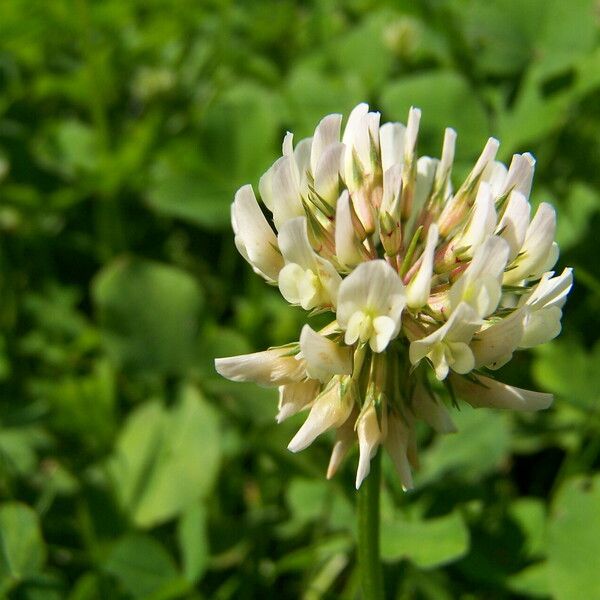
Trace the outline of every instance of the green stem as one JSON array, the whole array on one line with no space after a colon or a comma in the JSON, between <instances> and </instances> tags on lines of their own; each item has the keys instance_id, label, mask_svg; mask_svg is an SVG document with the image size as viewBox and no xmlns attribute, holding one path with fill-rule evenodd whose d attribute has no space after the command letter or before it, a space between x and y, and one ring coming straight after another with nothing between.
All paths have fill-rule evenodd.
<instances>
[{"instance_id":1,"label":"green stem","mask_svg":"<svg viewBox=\"0 0 600 600\"><path fill-rule=\"evenodd\" d=\"M371 461L370 473L363 482L359 491L357 504L358 516L358 562L360 573L360 577L364 600L384 600L382 567L380 561L379 543L380 517L379 502L381 475L381 450Z\"/></svg>"}]
</instances>

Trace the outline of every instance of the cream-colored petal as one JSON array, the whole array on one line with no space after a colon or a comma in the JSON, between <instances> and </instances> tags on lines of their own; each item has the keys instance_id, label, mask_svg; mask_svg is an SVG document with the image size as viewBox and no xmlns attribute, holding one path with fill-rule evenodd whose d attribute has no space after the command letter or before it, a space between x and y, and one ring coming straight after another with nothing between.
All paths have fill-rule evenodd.
<instances>
[{"instance_id":1,"label":"cream-colored petal","mask_svg":"<svg viewBox=\"0 0 600 600\"><path fill-rule=\"evenodd\" d=\"M277 423L281 423L286 419L296 414L310 405L318 394L320 386L318 381L309 379L309 380L284 385L279 387L279 398L278 413L276 417Z\"/></svg>"},{"instance_id":2,"label":"cream-colored petal","mask_svg":"<svg viewBox=\"0 0 600 600\"><path fill-rule=\"evenodd\" d=\"M316 332L308 325L304 325L300 338L300 347L302 355L306 362L306 371L309 377L319 380L324 383L328 382L332 376L337 374L348 375L352 374L352 356L351 347L341 346L324 336Z\"/></svg>"},{"instance_id":3,"label":"cream-colored petal","mask_svg":"<svg viewBox=\"0 0 600 600\"><path fill-rule=\"evenodd\" d=\"M235 196L232 208L232 221L236 237L236 245L240 244L244 249L245 253L244 257L255 267L269 279L276 281L279 271L283 265L283 260L278 250L277 239L273 231L266 220L257 202L251 186L247 185L239 189Z\"/></svg>"},{"instance_id":4,"label":"cream-colored petal","mask_svg":"<svg viewBox=\"0 0 600 600\"><path fill-rule=\"evenodd\" d=\"M319 435L332 428L341 426L347 419L351 412L354 405L351 394L342 395L339 381L329 387L317 397L305 422L288 445L288 449L293 452L298 452L309 446Z\"/></svg>"},{"instance_id":5,"label":"cream-colored petal","mask_svg":"<svg viewBox=\"0 0 600 600\"><path fill-rule=\"evenodd\" d=\"M336 434L336 439L332 451L326 475L327 479L333 478L342 462L350 450L354 445L356 441L355 423L358 414L356 407L342 426L338 428Z\"/></svg>"},{"instance_id":6,"label":"cream-colored petal","mask_svg":"<svg viewBox=\"0 0 600 600\"><path fill-rule=\"evenodd\" d=\"M317 166L314 172L314 186L316 191L323 200L330 206L335 207L339 193L339 181L345 147L342 143L334 143L324 150L321 156Z\"/></svg>"},{"instance_id":7,"label":"cream-colored petal","mask_svg":"<svg viewBox=\"0 0 600 600\"><path fill-rule=\"evenodd\" d=\"M330 114L323 118L315 129L311 150L310 159L311 172L315 173L324 153L328 150L330 146L340 141L340 133L342 118L342 114Z\"/></svg>"},{"instance_id":8,"label":"cream-colored petal","mask_svg":"<svg viewBox=\"0 0 600 600\"><path fill-rule=\"evenodd\" d=\"M317 270L316 263L316 254L313 249L308 238L307 223L306 217L303 216L290 219L281 227L277 238L280 250L286 262L298 264L304 269Z\"/></svg>"},{"instance_id":9,"label":"cream-colored petal","mask_svg":"<svg viewBox=\"0 0 600 600\"><path fill-rule=\"evenodd\" d=\"M524 332L519 344L520 348L530 348L547 342L553 339L559 335L561 331L561 325L562 311L557 305L528 312L524 322Z\"/></svg>"},{"instance_id":10,"label":"cream-colored petal","mask_svg":"<svg viewBox=\"0 0 600 600\"><path fill-rule=\"evenodd\" d=\"M494 200L490 185L481 181L472 211L471 217L465 230L461 235L457 245L462 247L469 248L469 254L472 255L476 248L481 245L484 241L490 237L494 230L497 220Z\"/></svg>"},{"instance_id":11,"label":"cream-colored petal","mask_svg":"<svg viewBox=\"0 0 600 600\"><path fill-rule=\"evenodd\" d=\"M287 156L283 156L277 160L271 168L269 176L261 181L261 194L265 197L270 197L272 204L273 217L276 228L280 230L284 223L292 218L304 215L304 210L301 198L297 172L293 157Z\"/></svg>"},{"instance_id":12,"label":"cream-colored petal","mask_svg":"<svg viewBox=\"0 0 600 600\"><path fill-rule=\"evenodd\" d=\"M450 363L450 368L454 371L461 374L466 374L473 370L475 364L475 360L472 352L469 346L463 342L453 342L449 341L447 344L452 360Z\"/></svg>"},{"instance_id":13,"label":"cream-colored petal","mask_svg":"<svg viewBox=\"0 0 600 600\"><path fill-rule=\"evenodd\" d=\"M315 300L318 293L314 279L311 279L309 273L299 265L295 263L289 263L280 271L278 282L279 289L283 297L292 304L300 304L309 305L311 300Z\"/></svg>"},{"instance_id":14,"label":"cream-colored petal","mask_svg":"<svg viewBox=\"0 0 600 600\"><path fill-rule=\"evenodd\" d=\"M519 253L525 240L527 229L529 225L530 213L531 208L525 196L521 193L517 191L513 191L510 195L507 205L496 229L497 234L503 238L507 243L509 247L509 251L508 262L514 260Z\"/></svg>"},{"instance_id":15,"label":"cream-colored petal","mask_svg":"<svg viewBox=\"0 0 600 600\"><path fill-rule=\"evenodd\" d=\"M457 429L450 416L449 412L441 402L435 398L424 388L422 384L417 384L412 400L411 407L416 417L424 421L438 433L455 433Z\"/></svg>"},{"instance_id":16,"label":"cream-colored petal","mask_svg":"<svg viewBox=\"0 0 600 600\"><path fill-rule=\"evenodd\" d=\"M405 304L405 288L397 272L385 260L379 259L362 263L347 277L341 283L338 296L337 319L341 327L345 329L351 316L358 311L362 311L373 316L388 316L399 326L401 314Z\"/></svg>"},{"instance_id":17,"label":"cream-colored petal","mask_svg":"<svg viewBox=\"0 0 600 600\"><path fill-rule=\"evenodd\" d=\"M419 308L423 306L427 303L431 289L431 281L433 273L433 263L435 250L438 240L438 229L436 224L432 224L429 229L425 248L423 252L419 269L406 288L407 305L412 308Z\"/></svg>"},{"instance_id":18,"label":"cream-colored petal","mask_svg":"<svg viewBox=\"0 0 600 600\"><path fill-rule=\"evenodd\" d=\"M410 442L410 426L399 416L391 413L388 417L388 432L384 444L386 449L392 460L400 478L401 483L404 490L408 490L413 488L413 481L410 463L407 455Z\"/></svg>"},{"instance_id":19,"label":"cream-colored petal","mask_svg":"<svg viewBox=\"0 0 600 600\"><path fill-rule=\"evenodd\" d=\"M552 272L545 273L538 284L534 289L530 296L527 297L525 302L533 309L546 308L554 306L561 308L566 301L566 295L570 292L573 282L572 268L565 268L560 276L552 277Z\"/></svg>"},{"instance_id":20,"label":"cream-colored petal","mask_svg":"<svg viewBox=\"0 0 600 600\"><path fill-rule=\"evenodd\" d=\"M337 201L335 228L335 245L337 258L341 264L348 268L358 264L364 259L360 249L360 242L357 237L353 226L351 213L350 198L347 190L344 190Z\"/></svg>"},{"instance_id":21,"label":"cream-colored petal","mask_svg":"<svg viewBox=\"0 0 600 600\"><path fill-rule=\"evenodd\" d=\"M397 329L397 324L394 320L387 316L379 316L372 320L373 332L369 339L369 343L372 351L376 353L382 353L388 345L391 339L396 335Z\"/></svg>"},{"instance_id":22,"label":"cream-colored petal","mask_svg":"<svg viewBox=\"0 0 600 600\"><path fill-rule=\"evenodd\" d=\"M534 411L546 409L551 405L553 398L551 394L544 393L517 388L480 375L472 376L475 381L456 375L450 375L450 381L457 396L477 408L484 407L507 409L522 411Z\"/></svg>"},{"instance_id":23,"label":"cream-colored petal","mask_svg":"<svg viewBox=\"0 0 600 600\"><path fill-rule=\"evenodd\" d=\"M519 345L522 338L524 329L523 322L525 310L519 309L482 331L476 334L471 343L471 349L475 357L475 364L476 368L484 366L495 369L505 364L506 356L510 357Z\"/></svg>"},{"instance_id":24,"label":"cream-colored petal","mask_svg":"<svg viewBox=\"0 0 600 600\"><path fill-rule=\"evenodd\" d=\"M520 254L511 266L512 268L506 271L503 280L504 284L513 284L540 274L544 271L552 251L556 225L556 215L552 206L547 203L541 203L527 230L526 237Z\"/></svg>"},{"instance_id":25,"label":"cream-colored petal","mask_svg":"<svg viewBox=\"0 0 600 600\"><path fill-rule=\"evenodd\" d=\"M215 369L222 376L233 381L240 382L250 381L266 386L277 386L300 381L306 376L304 362L297 359L293 356L287 355L287 349L281 350L272 350L236 356L215 359Z\"/></svg>"},{"instance_id":26,"label":"cream-colored petal","mask_svg":"<svg viewBox=\"0 0 600 600\"><path fill-rule=\"evenodd\" d=\"M395 165L402 165L404 154L404 144L406 128L403 124L395 122L388 122L381 126L379 133L381 155L382 169L384 173Z\"/></svg>"},{"instance_id":27,"label":"cream-colored petal","mask_svg":"<svg viewBox=\"0 0 600 600\"><path fill-rule=\"evenodd\" d=\"M378 416L372 403L367 409L363 411L356 424L356 428L359 445L359 461L356 478L356 489L359 489L360 485L370 472L370 461L375 455L383 438L383 433L380 428ZM387 416L383 415L380 418L387 420Z\"/></svg>"}]
</instances>

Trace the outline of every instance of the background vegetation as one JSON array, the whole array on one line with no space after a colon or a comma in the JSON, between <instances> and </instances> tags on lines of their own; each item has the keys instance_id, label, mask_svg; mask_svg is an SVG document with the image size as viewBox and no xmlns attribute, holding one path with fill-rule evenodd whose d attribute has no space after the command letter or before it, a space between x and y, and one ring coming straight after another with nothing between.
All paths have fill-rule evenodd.
<instances>
[{"instance_id":1,"label":"background vegetation","mask_svg":"<svg viewBox=\"0 0 600 600\"><path fill-rule=\"evenodd\" d=\"M353 517L355 454L333 483L323 480L330 444L326 439L297 456L284 449L301 419L275 426L276 398L272 391L219 380L212 367L213 357L255 350L296 339L304 316L258 279L235 251L229 224L229 204L238 185L257 180L277 155L285 129L304 137L327 112L345 112L364 99L382 111L385 120L404 120L411 103L423 109L421 152L438 156L445 125L458 129L457 174L463 173L491 134L502 140L501 158L530 149L538 159L533 201L549 200L559 209L560 266L574 265L577 283L568 304L561 339L533 354L521 353L502 374L511 382L556 393L554 408L532 417L465 409L455 415L460 434L437 439L422 431L422 463L415 492L404 495L388 461L384 462L383 549L389 598L449 599L542 598L600 599L597 556L600 549L600 281L597 231L600 226L600 4L591 0L426 0L422 2L229 0L6 0L0 3L0 595L21 599L357 598Z\"/></svg>"}]
</instances>

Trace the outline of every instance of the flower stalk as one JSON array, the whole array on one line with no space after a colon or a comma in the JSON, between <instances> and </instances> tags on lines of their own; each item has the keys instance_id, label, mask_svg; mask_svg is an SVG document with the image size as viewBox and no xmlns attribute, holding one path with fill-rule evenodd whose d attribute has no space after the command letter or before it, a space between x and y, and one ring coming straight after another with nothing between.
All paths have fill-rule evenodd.
<instances>
[{"instance_id":1,"label":"flower stalk","mask_svg":"<svg viewBox=\"0 0 600 600\"><path fill-rule=\"evenodd\" d=\"M357 494L358 546L357 549L361 588L364 600L384 600L383 573L380 558L380 496L381 474L381 452L377 452L376 456L371 461L371 470Z\"/></svg>"}]
</instances>

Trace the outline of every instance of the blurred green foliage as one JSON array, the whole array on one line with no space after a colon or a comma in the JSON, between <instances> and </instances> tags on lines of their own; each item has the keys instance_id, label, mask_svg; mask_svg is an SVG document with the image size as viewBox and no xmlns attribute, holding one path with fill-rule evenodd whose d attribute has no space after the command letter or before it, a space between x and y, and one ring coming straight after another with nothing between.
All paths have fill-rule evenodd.
<instances>
[{"instance_id":1,"label":"blurred green foliage","mask_svg":"<svg viewBox=\"0 0 600 600\"><path fill-rule=\"evenodd\" d=\"M325 439L296 457L285 449L300 419L275 426L275 393L250 385L230 384L214 374L213 357L255 350L296 339L303 317L255 276L234 250L228 208L237 186L257 180L275 157L286 128L304 137L327 112L345 112L364 99L383 112L385 120L404 120L411 103L423 109L421 153L439 155L444 126L458 129L457 174L465 172L490 134L502 140L502 158L530 149L538 159L533 201L550 200L558 207L562 264L575 266L577 284L567 307L562 338L532 355L519 355L502 374L511 382L555 392L554 408L531 417L463 409L456 418L461 433L440 440L421 432L422 464L415 491L404 495L389 463L384 462L383 555L390 599L599 598L600 502L600 277L597 230L600 226L600 6L595 0L537 0L311 1L8 0L0 3L0 595L29 600L296 598L356 598L352 479L356 456L332 483L323 480L330 442Z\"/></svg>"}]
</instances>

